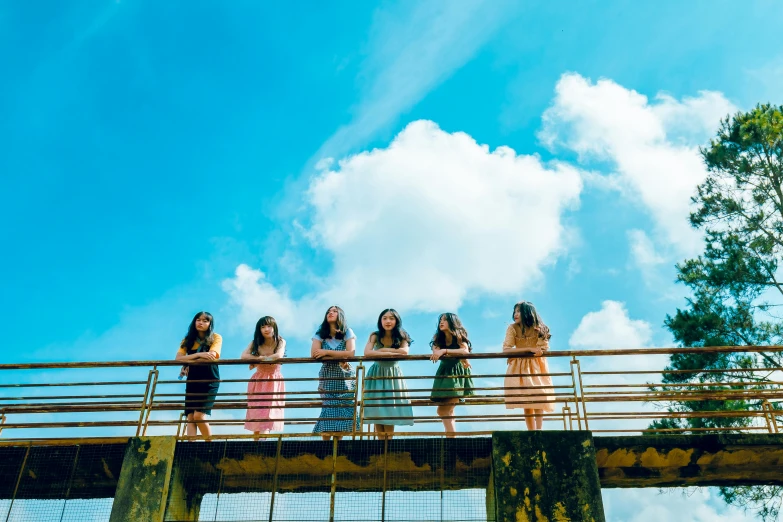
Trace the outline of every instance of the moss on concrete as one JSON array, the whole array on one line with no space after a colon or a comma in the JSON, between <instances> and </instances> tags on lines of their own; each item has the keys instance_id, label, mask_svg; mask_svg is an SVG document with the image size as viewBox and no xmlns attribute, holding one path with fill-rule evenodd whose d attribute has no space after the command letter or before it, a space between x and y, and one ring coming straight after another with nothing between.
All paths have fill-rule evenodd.
<instances>
[{"instance_id":1,"label":"moss on concrete","mask_svg":"<svg viewBox=\"0 0 783 522\"><path fill-rule=\"evenodd\" d=\"M110 518L110 522L130 522L134 521L157 522L162 521L165 507L171 474L176 442L175 437L136 437L130 439L127 445Z\"/></svg>"},{"instance_id":2,"label":"moss on concrete","mask_svg":"<svg viewBox=\"0 0 783 522\"><path fill-rule=\"evenodd\" d=\"M759 484L774 485L783 485L783 434L704 434L700 435L668 435L601 437L595 439L597 465L602 486L607 488L618 487L704 486L729 486Z\"/></svg>"},{"instance_id":3,"label":"moss on concrete","mask_svg":"<svg viewBox=\"0 0 783 522\"><path fill-rule=\"evenodd\" d=\"M592 435L588 432L562 431L541 432L497 432L493 434L493 472L494 498L497 522L605 522Z\"/></svg>"}]
</instances>

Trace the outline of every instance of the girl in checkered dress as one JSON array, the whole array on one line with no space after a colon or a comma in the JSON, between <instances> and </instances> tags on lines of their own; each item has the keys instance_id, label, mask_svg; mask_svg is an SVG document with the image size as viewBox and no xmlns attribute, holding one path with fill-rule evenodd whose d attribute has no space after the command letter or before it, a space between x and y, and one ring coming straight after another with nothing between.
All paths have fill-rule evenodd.
<instances>
[{"instance_id":1,"label":"girl in checkered dress","mask_svg":"<svg viewBox=\"0 0 783 522\"><path fill-rule=\"evenodd\" d=\"M343 433L359 430L354 408L355 386L355 373L350 363L330 360L335 358L352 357L355 352L355 335L351 329L347 327L343 310L337 306L332 306L327 311L321 325L312 340L311 353L312 357L323 361L319 374L319 390L322 400L322 409L312 433L322 433L324 439L328 440L332 434L339 439Z\"/></svg>"}]
</instances>

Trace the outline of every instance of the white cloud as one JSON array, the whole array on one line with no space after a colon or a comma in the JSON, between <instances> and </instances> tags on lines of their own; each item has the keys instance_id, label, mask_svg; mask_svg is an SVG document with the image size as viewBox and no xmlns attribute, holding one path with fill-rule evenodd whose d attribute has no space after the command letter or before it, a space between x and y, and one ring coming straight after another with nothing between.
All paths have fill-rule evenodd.
<instances>
[{"instance_id":1,"label":"white cloud","mask_svg":"<svg viewBox=\"0 0 783 522\"><path fill-rule=\"evenodd\" d=\"M580 357L582 372L619 372L614 374L583 374L582 385L590 387L591 396L587 398L587 409L591 416L590 425L591 430L625 430L629 432L647 428L651 420L635 418L639 412L657 412L654 404L638 401L604 401L595 394L617 393L617 389L610 386L619 384L636 386L621 389L627 394L644 394L647 390L647 383L660 380L659 373L667 363L667 355L633 355ZM651 347L653 335L651 326L647 321L631 319L623 302L605 300L599 311L589 312L582 319L569 340L569 344L573 349L592 350L609 350ZM651 371L652 373L634 374L630 371ZM628 418L615 418L624 414L633 414Z\"/></svg>"},{"instance_id":2,"label":"white cloud","mask_svg":"<svg viewBox=\"0 0 783 522\"><path fill-rule=\"evenodd\" d=\"M281 332L290 332L294 335L305 337L313 331L312 324L303 321L303 317L312 322L316 320L323 311L321 306L311 299L295 300L291 298L285 288L277 288L268 281L264 273L245 264L240 264L235 271L234 277L223 281L222 287L229 297L229 306L234 309L232 314L236 323L252 332L253 327L258 319L266 314L274 316L279 325Z\"/></svg>"},{"instance_id":3,"label":"white cloud","mask_svg":"<svg viewBox=\"0 0 783 522\"><path fill-rule=\"evenodd\" d=\"M377 11L373 24L369 32L371 36L366 49L367 57L362 65L359 78L371 78L361 93L351 122L337 130L321 147L314 157L317 162L323 156L343 154L352 150L417 103L430 91L470 60L495 33L499 27L510 20L516 8L515 4L507 0L478 0L469 2L429 2L413 3L414 8L408 12L396 7Z\"/></svg>"},{"instance_id":4,"label":"white cloud","mask_svg":"<svg viewBox=\"0 0 783 522\"><path fill-rule=\"evenodd\" d=\"M699 488L660 490L652 488L644 489L604 489L602 493L607 521L614 522L648 522L671 521L710 522L750 522L756 519L752 515L732 506L726 506L718 496L717 488Z\"/></svg>"},{"instance_id":5,"label":"white cloud","mask_svg":"<svg viewBox=\"0 0 783 522\"><path fill-rule=\"evenodd\" d=\"M720 119L736 109L721 93L702 91L695 97L679 99L660 93L652 102L645 96L605 78L594 83L576 73L562 75L556 87L556 95L552 105L544 114L540 140L549 147L561 146L575 151L583 162L609 162L626 194L641 202L654 219L661 242L673 244L677 255L693 253L700 246L699 235L689 225L690 198L707 173L697 150L716 130Z\"/></svg>"},{"instance_id":6,"label":"white cloud","mask_svg":"<svg viewBox=\"0 0 783 522\"><path fill-rule=\"evenodd\" d=\"M682 288L673 284L674 277L672 273L675 262L671 250L667 252L668 256L661 252L659 246L655 244L646 231L633 229L627 232L630 251L629 267L637 269L647 288L654 290L660 297L669 299L680 300L682 296Z\"/></svg>"},{"instance_id":7,"label":"white cloud","mask_svg":"<svg viewBox=\"0 0 783 522\"><path fill-rule=\"evenodd\" d=\"M652 331L651 326L648 322L641 320L634 320L630 318L623 302L607 300L602 303L601 311L587 313L582 319L569 340L569 346L578 349L613 349L649 347L652 341Z\"/></svg>"},{"instance_id":8,"label":"white cloud","mask_svg":"<svg viewBox=\"0 0 783 522\"><path fill-rule=\"evenodd\" d=\"M628 237L630 245L632 261L643 271L653 269L665 262L665 258L658 253L654 244L645 231L637 229L628 231Z\"/></svg>"},{"instance_id":9,"label":"white cloud","mask_svg":"<svg viewBox=\"0 0 783 522\"><path fill-rule=\"evenodd\" d=\"M458 308L467 296L517 294L540 279L541 267L552 262L569 247L570 233L562 221L562 213L577 205L582 185L578 170L562 163L543 164L537 156L518 155L507 146L491 150L464 133L446 133L431 121L417 121L408 125L387 147L349 156L336 163L322 163L323 169L310 185L307 194L312 212L308 235L314 245L333 256L333 270L323 281L323 290L295 302L264 279L262 273L240 266L235 277L224 284L234 303L241 305L245 322L256 316L260 306L279 306L283 316L298 317L297 307L341 304L353 321L373 319L378 311L391 305L402 311L438 311Z\"/></svg>"}]
</instances>

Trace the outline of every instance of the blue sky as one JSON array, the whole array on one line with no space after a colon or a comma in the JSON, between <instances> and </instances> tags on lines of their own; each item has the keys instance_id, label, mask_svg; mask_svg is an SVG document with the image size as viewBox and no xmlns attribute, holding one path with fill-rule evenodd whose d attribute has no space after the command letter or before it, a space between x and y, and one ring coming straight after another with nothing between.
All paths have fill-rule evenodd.
<instances>
[{"instance_id":1,"label":"blue sky","mask_svg":"<svg viewBox=\"0 0 783 522\"><path fill-rule=\"evenodd\" d=\"M721 116L763 102L781 103L783 52L778 33L783 7L779 2L581 2L565 7L558 3L501 1L279 3L227 2L78 1L5 4L0 10L0 48L4 49L0 90L0 168L4 183L1 311L8 325L6 362L171 358L193 312L208 309L225 338L224 356L238 355L249 339L257 316L277 316L292 356L307 354L309 336L330 303L342 304L361 340L382 308L397 307L422 353L440 311L459 311L479 351L497 350L514 301L532 300L554 332L553 349L670 345L662 319L683 304L684 290L674 284L674 263L699 251L701 238L686 223L689 196L704 174L695 148L711 137Z\"/></svg>"}]
</instances>

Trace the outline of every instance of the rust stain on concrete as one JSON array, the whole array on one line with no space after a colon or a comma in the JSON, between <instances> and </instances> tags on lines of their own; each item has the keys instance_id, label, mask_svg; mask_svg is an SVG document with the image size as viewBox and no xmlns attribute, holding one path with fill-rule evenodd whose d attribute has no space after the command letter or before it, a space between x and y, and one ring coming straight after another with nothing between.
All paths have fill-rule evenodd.
<instances>
[{"instance_id":1,"label":"rust stain on concrete","mask_svg":"<svg viewBox=\"0 0 783 522\"><path fill-rule=\"evenodd\" d=\"M662 468L683 467L689 465L691 460L691 456L694 451L693 447L686 450L675 448L667 452L659 452L654 448L649 447L640 457L640 462L642 466L652 468Z\"/></svg>"},{"instance_id":2,"label":"rust stain on concrete","mask_svg":"<svg viewBox=\"0 0 783 522\"><path fill-rule=\"evenodd\" d=\"M631 450L623 449L619 449L609 453L608 449L602 449L596 452L596 459L598 467L605 467L609 468L618 467L630 467L635 465L637 461L637 454Z\"/></svg>"}]
</instances>

